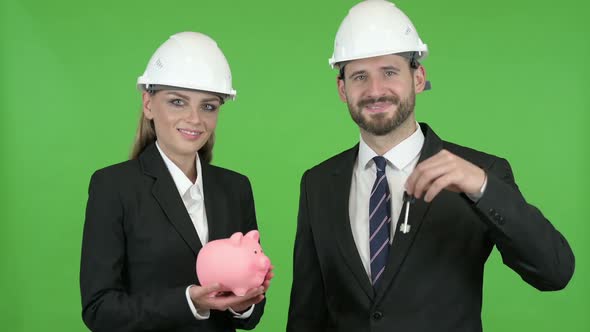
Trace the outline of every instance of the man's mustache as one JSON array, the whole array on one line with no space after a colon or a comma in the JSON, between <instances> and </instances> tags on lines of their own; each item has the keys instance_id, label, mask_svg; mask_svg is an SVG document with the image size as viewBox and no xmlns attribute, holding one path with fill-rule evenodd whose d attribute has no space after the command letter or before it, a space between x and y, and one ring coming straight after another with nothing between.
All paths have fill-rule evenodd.
<instances>
[{"instance_id":1,"label":"man's mustache","mask_svg":"<svg viewBox=\"0 0 590 332\"><path fill-rule=\"evenodd\" d=\"M384 96L377 98L367 98L362 100L357 103L357 108L361 109L368 105L381 102L386 102L390 103L394 105L398 105L400 100L397 96L393 95L389 96Z\"/></svg>"}]
</instances>

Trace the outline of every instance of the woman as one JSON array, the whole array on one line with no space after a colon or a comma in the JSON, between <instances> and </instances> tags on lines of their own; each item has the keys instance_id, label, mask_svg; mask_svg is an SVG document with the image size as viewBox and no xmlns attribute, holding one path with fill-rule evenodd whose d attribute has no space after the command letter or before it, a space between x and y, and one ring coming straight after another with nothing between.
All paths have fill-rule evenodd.
<instances>
[{"instance_id":1,"label":"woman","mask_svg":"<svg viewBox=\"0 0 590 332\"><path fill-rule=\"evenodd\" d=\"M234 98L236 93L232 88L230 70L224 55L211 38L200 33L183 32L171 36L153 55L144 74L138 80L138 87L142 90L143 108L131 160L99 170L91 177L83 238L80 281L84 322L92 331L233 331L237 328L252 329L259 321L264 309L264 292L268 289L272 271L261 287L249 290L244 297L218 293L219 285L199 287L195 269L196 256L202 245L210 240L229 237L234 232L246 232L257 228L254 205L250 183L244 175L210 165L218 113L225 100Z\"/></svg>"}]
</instances>

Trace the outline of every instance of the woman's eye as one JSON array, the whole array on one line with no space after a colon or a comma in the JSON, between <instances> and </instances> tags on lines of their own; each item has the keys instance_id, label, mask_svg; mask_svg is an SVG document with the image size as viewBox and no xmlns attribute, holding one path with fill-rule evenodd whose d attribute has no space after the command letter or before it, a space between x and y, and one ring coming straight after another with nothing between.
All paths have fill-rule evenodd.
<instances>
[{"instance_id":1,"label":"woman's eye","mask_svg":"<svg viewBox=\"0 0 590 332\"><path fill-rule=\"evenodd\" d=\"M205 111L212 111L210 112L217 110L218 107L216 105L210 104L205 104L203 108L204 108Z\"/></svg>"},{"instance_id":2,"label":"woman's eye","mask_svg":"<svg viewBox=\"0 0 590 332\"><path fill-rule=\"evenodd\" d=\"M179 106L177 107L185 106L185 104L183 100L179 99L174 99L169 102L174 106Z\"/></svg>"}]
</instances>

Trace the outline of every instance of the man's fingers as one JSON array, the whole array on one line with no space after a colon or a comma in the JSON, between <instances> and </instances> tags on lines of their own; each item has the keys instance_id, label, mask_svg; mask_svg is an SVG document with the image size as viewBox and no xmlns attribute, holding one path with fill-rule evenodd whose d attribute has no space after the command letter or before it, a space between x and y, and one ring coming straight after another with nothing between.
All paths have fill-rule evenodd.
<instances>
[{"instance_id":1,"label":"man's fingers","mask_svg":"<svg viewBox=\"0 0 590 332\"><path fill-rule=\"evenodd\" d=\"M485 179L485 172L475 165L445 150L440 151L440 152L417 165L413 172L408 178L405 185L407 193L417 198L424 196L424 200L428 202L432 201L442 190L446 189L457 192L465 192L470 193L477 192L481 187Z\"/></svg>"},{"instance_id":2,"label":"man's fingers","mask_svg":"<svg viewBox=\"0 0 590 332\"><path fill-rule=\"evenodd\" d=\"M439 178L446 175L453 171L455 165L447 163L438 164L437 165L427 169L423 169L418 171L418 177L415 184L414 189L413 195L417 198L421 198L429 189L432 184Z\"/></svg>"},{"instance_id":3,"label":"man's fingers","mask_svg":"<svg viewBox=\"0 0 590 332\"><path fill-rule=\"evenodd\" d=\"M415 193L418 180L422 177L424 173L432 169L443 165L447 162L448 158L444 152L442 152L447 150L444 150L431 157L419 163L415 168L406 181L405 188L407 192L411 195L416 196Z\"/></svg>"},{"instance_id":4,"label":"man's fingers","mask_svg":"<svg viewBox=\"0 0 590 332\"><path fill-rule=\"evenodd\" d=\"M450 174L446 174L436 179L430 186L425 194L424 199L425 202L430 202L444 189L450 186L453 182L455 177L452 173Z\"/></svg>"}]
</instances>

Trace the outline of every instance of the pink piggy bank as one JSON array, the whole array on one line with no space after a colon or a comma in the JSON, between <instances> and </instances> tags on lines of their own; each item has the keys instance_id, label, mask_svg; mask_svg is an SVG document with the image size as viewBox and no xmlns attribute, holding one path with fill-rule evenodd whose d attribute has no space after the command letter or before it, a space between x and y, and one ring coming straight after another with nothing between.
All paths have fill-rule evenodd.
<instances>
[{"instance_id":1,"label":"pink piggy bank","mask_svg":"<svg viewBox=\"0 0 590 332\"><path fill-rule=\"evenodd\" d=\"M201 285L205 286L216 283L221 284L221 291L231 291L238 296L243 296L250 289L258 287L264 282L267 273L270 267L270 262L269 257L265 256L259 243L259 231L253 230L244 235L240 232L234 233L230 238L211 241L206 244L200 251L197 257L196 266L197 275Z\"/></svg>"}]
</instances>

